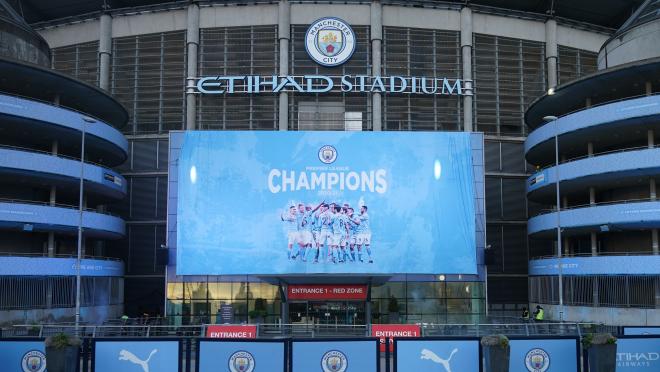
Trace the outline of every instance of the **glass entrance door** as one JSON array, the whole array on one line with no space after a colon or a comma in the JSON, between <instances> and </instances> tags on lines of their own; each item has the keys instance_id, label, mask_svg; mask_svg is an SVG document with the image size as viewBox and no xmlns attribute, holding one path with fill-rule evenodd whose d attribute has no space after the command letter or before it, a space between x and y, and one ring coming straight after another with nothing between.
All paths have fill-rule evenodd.
<instances>
[{"instance_id":1,"label":"glass entrance door","mask_svg":"<svg viewBox=\"0 0 660 372\"><path fill-rule=\"evenodd\" d=\"M365 324L364 310L365 306L365 302L341 301L329 301L325 302L309 302L309 317L313 319L317 324L332 325L356 325Z\"/></svg>"}]
</instances>

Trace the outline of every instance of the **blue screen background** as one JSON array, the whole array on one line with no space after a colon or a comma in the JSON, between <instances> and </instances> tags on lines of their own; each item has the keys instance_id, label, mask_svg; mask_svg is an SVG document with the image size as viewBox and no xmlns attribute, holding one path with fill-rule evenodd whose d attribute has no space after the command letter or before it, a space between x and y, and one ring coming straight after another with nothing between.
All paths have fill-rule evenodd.
<instances>
[{"instance_id":1,"label":"blue screen background","mask_svg":"<svg viewBox=\"0 0 660 372\"><path fill-rule=\"evenodd\" d=\"M359 273L476 274L474 171L472 165L471 139L469 133L305 132L213 132L195 131L185 133L178 164L177 247L177 275L279 274L286 273ZM301 202L315 206L322 201L351 204L359 213L359 205L366 203L371 223L373 264L356 262L337 264L321 262L315 265L309 252L307 263L287 259L287 237L280 217L291 205ZM358 190L302 190L273 193L269 185L269 174L272 169L300 172L339 172L385 170L386 191L382 193ZM320 149L328 144L336 149L336 160L331 164L324 164L319 158Z\"/></svg>"}]
</instances>

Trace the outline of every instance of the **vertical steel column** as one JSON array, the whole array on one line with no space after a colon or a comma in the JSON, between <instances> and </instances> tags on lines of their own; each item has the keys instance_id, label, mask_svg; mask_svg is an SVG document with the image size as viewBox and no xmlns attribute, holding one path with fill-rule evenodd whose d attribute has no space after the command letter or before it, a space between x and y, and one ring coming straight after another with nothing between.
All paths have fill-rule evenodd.
<instances>
[{"instance_id":1,"label":"vertical steel column","mask_svg":"<svg viewBox=\"0 0 660 372\"><path fill-rule=\"evenodd\" d=\"M555 20L551 18L546 21L545 26L545 49L546 53L547 75L547 83L549 91L557 86L558 81L557 72L557 25Z\"/></svg>"},{"instance_id":2,"label":"vertical steel column","mask_svg":"<svg viewBox=\"0 0 660 372\"><path fill-rule=\"evenodd\" d=\"M99 65L99 75L98 77L99 87L104 90L109 90L110 84L110 64L112 53L112 18L109 14L105 13L100 16L99 45L98 51Z\"/></svg>"},{"instance_id":3,"label":"vertical steel column","mask_svg":"<svg viewBox=\"0 0 660 372\"><path fill-rule=\"evenodd\" d=\"M55 241L55 237L54 232L49 232L48 234L47 249L47 253L48 257L54 257L56 253ZM49 201L51 206L54 206L56 204L57 194L57 189L55 185L51 185L50 190ZM52 155L57 156L58 152L58 141L53 139L51 150ZM59 95L56 100L59 101Z\"/></svg>"},{"instance_id":4,"label":"vertical steel column","mask_svg":"<svg viewBox=\"0 0 660 372\"><path fill-rule=\"evenodd\" d=\"M372 66L372 70L371 72L373 76L381 76L382 58L382 6L380 1L376 0L371 2L370 11L370 32L371 44ZM382 131L382 92L372 92L372 131Z\"/></svg>"},{"instance_id":5,"label":"vertical steel column","mask_svg":"<svg viewBox=\"0 0 660 372\"><path fill-rule=\"evenodd\" d=\"M196 108L195 81L197 77L198 52L199 42L199 23L200 13L199 6L195 3L189 3L187 11L187 22L186 45L187 70L186 101L186 130L192 130L196 129Z\"/></svg>"},{"instance_id":6,"label":"vertical steel column","mask_svg":"<svg viewBox=\"0 0 660 372\"><path fill-rule=\"evenodd\" d=\"M287 76L289 69L289 59L290 25L291 8L289 2L286 0L280 0L278 7L278 26L279 52L279 76ZM279 94L279 107L278 126L279 130L284 131L288 130L289 126L289 107L288 92L281 91Z\"/></svg>"},{"instance_id":7,"label":"vertical steel column","mask_svg":"<svg viewBox=\"0 0 660 372\"><path fill-rule=\"evenodd\" d=\"M462 77L464 86L463 105L463 111L464 131L469 132L473 131L473 116L472 77L472 48L473 44L472 29L472 10L468 7L463 7L461 10L461 23L460 23L462 62Z\"/></svg>"}]
</instances>

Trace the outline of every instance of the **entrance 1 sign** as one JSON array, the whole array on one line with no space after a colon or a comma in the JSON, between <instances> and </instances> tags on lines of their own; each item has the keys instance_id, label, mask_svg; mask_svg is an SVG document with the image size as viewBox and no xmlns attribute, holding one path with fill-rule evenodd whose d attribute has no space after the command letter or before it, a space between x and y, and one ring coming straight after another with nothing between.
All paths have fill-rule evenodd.
<instances>
[{"instance_id":1,"label":"entrance 1 sign","mask_svg":"<svg viewBox=\"0 0 660 372\"><path fill-rule=\"evenodd\" d=\"M244 339L252 339L256 338L257 334L257 329L256 325L209 325L207 328L206 336L210 338Z\"/></svg>"},{"instance_id":2,"label":"entrance 1 sign","mask_svg":"<svg viewBox=\"0 0 660 372\"><path fill-rule=\"evenodd\" d=\"M421 337L421 333L420 326L415 324L372 324L372 336L380 338L380 351L385 352L385 337L389 338L390 351L394 351L393 344L393 338L416 337Z\"/></svg>"},{"instance_id":3,"label":"entrance 1 sign","mask_svg":"<svg viewBox=\"0 0 660 372\"><path fill-rule=\"evenodd\" d=\"M366 300L367 294L367 285L324 285L289 285L287 290L288 300Z\"/></svg>"}]
</instances>

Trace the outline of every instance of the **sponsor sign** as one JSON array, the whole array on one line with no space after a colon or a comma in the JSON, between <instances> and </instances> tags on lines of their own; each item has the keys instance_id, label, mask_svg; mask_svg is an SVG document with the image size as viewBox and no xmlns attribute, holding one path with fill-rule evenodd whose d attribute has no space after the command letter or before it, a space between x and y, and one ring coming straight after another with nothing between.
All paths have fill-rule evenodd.
<instances>
[{"instance_id":1,"label":"sponsor sign","mask_svg":"<svg viewBox=\"0 0 660 372\"><path fill-rule=\"evenodd\" d=\"M428 338L415 340L399 339L395 339L394 368L394 372L423 371L446 371L477 372L481 371L481 358L479 341L476 339L436 339Z\"/></svg>"},{"instance_id":2,"label":"sponsor sign","mask_svg":"<svg viewBox=\"0 0 660 372\"><path fill-rule=\"evenodd\" d=\"M617 343L616 372L627 372L660 371L660 337L646 336L625 336L618 339Z\"/></svg>"},{"instance_id":3,"label":"sponsor sign","mask_svg":"<svg viewBox=\"0 0 660 372\"><path fill-rule=\"evenodd\" d=\"M289 285L287 289L287 294L288 300L366 300L368 290L366 285Z\"/></svg>"},{"instance_id":4,"label":"sponsor sign","mask_svg":"<svg viewBox=\"0 0 660 372\"><path fill-rule=\"evenodd\" d=\"M20 341L16 340L0 340L0 365L3 371L14 372L46 372L46 367L45 349L43 341L39 340Z\"/></svg>"},{"instance_id":5,"label":"sponsor sign","mask_svg":"<svg viewBox=\"0 0 660 372\"><path fill-rule=\"evenodd\" d=\"M311 371L334 372L359 371L362 372L375 372L380 371L377 344L377 340L371 339L362 339L356 340L338 339L330 341L306 340L293 340L291 344L292 349L291 354L291 372L307 372Z\"/></svg>"},{"instance_id":6,"label":"sponsor sign","mask_svg":"<svg viewBox=\"0 0 660 372\"><path fill-rule=\"evenodd\" d=\"M512 338L510 341L510 372L545 372L550 371L579 372L578 364L579 346L577 338L559 338L537 339L516 339Z\"/></svg>"},{"instance_id":7,"label":"sponsor sign","mask_svg":"<svg viewBox=\"0 0 660 372\"><path fill-rule=\"evenodd\" d=\"M371 329L371 336L379 338L380 347L380 351L385 353L386 343L386 339L389 339L390 351L394 351L394 338L421 337L421 330L419 325L413 324L372 324Z\"/></svg>"},{"instance_id":8,"label":"sponsor sign","mask_svg":"<svg viewBox=\"0 0 660 372\"><path fill-rule=\"evenodd\" d=\"M660 327L624 327L623 332L624 335L656 335L660 336Z\"/></svg>"},{"instance_id":9,"label":"sponsor sign","mask_svg":"<svg viewBox=\"0 0 660 372\"><path fill-rule=\"evenodd\" d=\"M143 340L112 339L102 340L94 340L94 359L93 372L114 372L118 371L153 372L180 372L180 358L179 358L181 347L179 340L155 340L151 339Z\"/></svg>"},{"instance_id":10,"label":"sponsor sign","mask_svg":"<svg viewBox=\"0 0 660 372\"><path fill-rule=\"evenodd\" d=\"M281 372L285 372L285 343L282 341L248 341L242 342L215 340L200 340L198 347L198 366L196 372L214 372L218 371L241 372L254 372L258 371Z\"/></svg>"},{"instance_id":11,"label":"sponsor sign","mask_svg":"<svg viewBox=\"0 0 660 372\"><path fill-rule=\"evenodd\" d=\"M253 339L257 337L257 329L256 325L208 325L207 328L206 337L212 338L235 339Z\"/></svg>"},{"instance_id":12,"label":"sponsor sign","mask_svg":"<svg viewBox=\"0 0 660 372\"><path fill-rule=\"evenodd\" d=\"M186 131L178 160L177 209L177 275L196 275L342 273L476 274L475 209L475 189L472 159L472 134L441 132L294 132L266 132Z\"/></svg>"}]
</instances>

